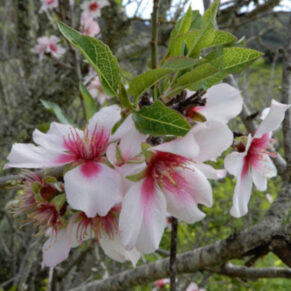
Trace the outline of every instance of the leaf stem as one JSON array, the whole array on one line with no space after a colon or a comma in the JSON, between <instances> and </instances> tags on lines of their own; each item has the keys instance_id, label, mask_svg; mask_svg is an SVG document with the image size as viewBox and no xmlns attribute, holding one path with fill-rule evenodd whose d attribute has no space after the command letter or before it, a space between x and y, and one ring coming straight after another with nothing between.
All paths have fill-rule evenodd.
<instances>
[{"instance_id":1,"label":"leaf stem","mask_svg":"<svg viewBox=\"0 0 291 291\"><path fill-rule=\"evenodd\" d=\"M170 264L169 268L170 274L170 290L172 291L176 291L176 264L177 244L177 235L178 225L178 221L175 217L171 217L171 222L172 220L171 226L172 224L171 236L171 240L170 259Z\"/></svg>"}]
</instances>

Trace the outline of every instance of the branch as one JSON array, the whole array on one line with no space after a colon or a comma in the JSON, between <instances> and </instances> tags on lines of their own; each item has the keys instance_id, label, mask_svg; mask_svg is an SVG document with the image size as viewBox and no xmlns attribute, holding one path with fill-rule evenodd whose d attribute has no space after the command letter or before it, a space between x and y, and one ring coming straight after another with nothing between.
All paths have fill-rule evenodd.
<instances>
[{"instance_id":1,"label":"branch","mask_svg":"<svg viewBox=\"0 0 291 291\"><path fill-rule=\"evenodd\" d=\"M219 269L208 269L208 271L217 273L231 277L235 277L252 279L267 278L291 278L291 269L289 268L279 268L275 267L259 268L251 268L243 266L237 266L230 263L227 263L227 264Z\"/></svg>"}]
</instances>

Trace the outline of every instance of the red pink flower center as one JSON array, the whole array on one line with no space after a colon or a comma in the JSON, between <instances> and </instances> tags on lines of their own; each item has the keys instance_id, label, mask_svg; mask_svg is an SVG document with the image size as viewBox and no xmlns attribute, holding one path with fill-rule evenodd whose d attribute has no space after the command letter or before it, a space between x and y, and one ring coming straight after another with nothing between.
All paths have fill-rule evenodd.
<instances>
[{"instance_id":1,"label":"red pink flower center","mask_svg":"<svg viewBox=\"0 0 291 291\"><path fill-rule=\"evenodd\" d=\"M94 12L98 10L99 8L99 4L96 2L94 2L90 4L89 7L89 11Z\"/></svg>"},{"instance_id":2,"label":"red pink flower center","mask_svg":"<svg viewBox=\"0 0 291 291\"><path fill-rule=\"evenodd\" d=\"M174 187L176 188L182 185L180 183L184 184L184 180L177 170L180 168L186 168L189 161L187 158L177 155L170 153L163 152L157 151L156 153L148 163L148 166L146 172L146 176L151 177L158 183L160 187L164 187L169 190Z\"/></svg>"},{"instance_id":3,"label":"red pink flower center","mask_svg":"<svg viewBox=\"0 0 291 291\"><path fill-rule=\"evenodd\" d=\"M103 230L112 240L114 236L117 232L118 228L118 213L120 212L120 208L114 206L106 216L102 217L97 215L96 217L92 218L88 218L85 213L81 212L77 218L78 222L76 234L77 241L81 242L87 238L91 238L95 237L97 240L101 235Z\"/></svg>"},{"instance_id":4,"label":"red pink flower center","mask_svg":"<svg viewBox=\"0 0 291 291\"><path fill-rule=\"evenodd\" d=\"M244 165L242 173L243 176L247 173L250 166L254 167L258 167L260 166L260 162L265 159L266 155L270 156L274 155L272 153L267 150L270 146L273 140L269 135L270 134L266 133L259 138L254 138L252 141L246 156L245 155L244 161Z\"/></svg>"},{"instance_id":5,"label":"red pink flower center","mask_svg":"<svg viewBox=\"0 0 291 291\"><path fill-rule=\"evenodd\" d=\"M73 155L75 161L99 161L106 149L109 141L109 136L108 132L104 129L98 130L96 126L91 134L89 134L88 129L84 130L83 134L81 134L76 130L72 130L70 134L64 139L65 148L67 149L69 153Z\"/></svg>"},{"instance_id":6,"label":"red pink flower center","mask_svg":"<svg viewBox=\"0 0 291 291\"><path fill-rule=\"evenodd\" d=\"M49 48L51 51L56 53L57 51L57 45L53 43L50 43L49 46Z\"/></svg>"}]
</instances>

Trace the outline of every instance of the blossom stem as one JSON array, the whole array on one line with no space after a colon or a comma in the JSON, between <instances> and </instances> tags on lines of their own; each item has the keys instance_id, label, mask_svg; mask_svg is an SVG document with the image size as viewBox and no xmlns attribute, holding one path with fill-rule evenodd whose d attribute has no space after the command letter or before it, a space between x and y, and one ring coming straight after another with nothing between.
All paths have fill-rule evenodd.
<instances>
[{"instance_id":1,"label":"blossom stem","mask_svg":"<svg viewBox=\"0 0 291 291\"><path fill-rule=\"evenodd\" d=\"M177 244L177 235L178 225L178 221L175 217L171 217L171 224L172 228L171 233L171 240L170 259L170 267L169 265L170 273L170 289L171 291L175 291L176 289L176 264Z\"/></svg>"}]
</instances>

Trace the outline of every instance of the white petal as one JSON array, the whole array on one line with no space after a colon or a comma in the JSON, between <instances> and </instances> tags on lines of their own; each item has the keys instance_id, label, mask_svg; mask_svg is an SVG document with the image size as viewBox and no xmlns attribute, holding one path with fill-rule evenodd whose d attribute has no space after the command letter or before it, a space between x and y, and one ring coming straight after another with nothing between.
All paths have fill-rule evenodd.
<instances>
[{"instance_id":1,"label":"white petal","mask_svg":"<svg viewBox=\"0 0 291 291\"><path fill-rule=\"evenodd\" d=\"M125 161L132 158L141 152L141 143L145 141L147 137L147 135L141 134L135 127L134 123L132 119L132 114L130 114L124 121L117 130L112 137L111 140L120 140L119 148L123 158Z\"/></svg>"},{"instance_id":2,"label":"white petal","mask_svg":"<svg viewBox=\"0 0 291 291\"><path fill-rule=\"evenodd\" d=\"M209 160L214 160L218 157L232 144L233 140L233 134L227 126L221 122L217 121L209 121L195 125L191 131L193 135L199 146L200 150L199 155L195 157L195 161L199 162L203 162Z\"/></svg>"},{"instance_id":3,"label":"white petal","mask_svg":"<svg viewBox=\"0 0 291 291\"><path fill-rule=\"evenodd\" d=\"M245 152L241 153L237 152L233 152L231 153L225 157L224 162L225 169L232 175L236 176L237 178L240 174L240 170L241 171L244 160L244 158L246 155L246 153Z\"/></svg>"},{"instance_id":4,"label":"white petal","mask_svg":"<svg viewBox=\"0 0 291 291\"><path fill-rule=\"evenodd\" d=\"M248 203L251 195L252 187L252 176L250 168L245 174L246 175L239 175L235 188L233 199L233 205L230 211L230 214L235 217L240 217L245 215L248 211Z\"/></svg>"},{"instance_id":5,"label":"white petal","mask_svg":"<svg viewBox=\"0 0 291 291\"><path fill-rule=\"evenodd\" d=\"M200 163L196 163L195 166L197 168L204 174L206 178L211 179L217 180L219 179L223 179L226 175L227 173L225 169L218 169L218 170L207 164Z\"/></svg>"},{"instance_id":6,"label":"white petal","mask_svg":"<svg viewBox=\"0 0 291 291\"><path fill-rule=\"evenodd\" d=\"M138 250L144 253L150 253L158 248L166 223L166 203L165 199L159 190L155 186L150 183L148 185L148 180L144 179L134 184L130 189L126 195L123 202L119 222L119 227L122 241L126 248L131 249L134 247Z\"/></svg>"},{"instance_id":7,"label":"white petal","mask_svg":"<svg viewBox=\"0 0 291 291\"><path fill-rule=\"evenodd\" d=\"M50 150L31 144L25 144L17 143L12 146L12 148L7 158L9 162L4 166L4 170L5 169L13 167L18 168L47 168L59 166L68 163L64 161L59 160L60 155L61 157L62 152L52 151L48 151Z\"/></svg>"},{"instance_id":8,"label":"white petal","mask_svg":"<svg viewBox=\"0 0 291 291\"><path fill-rule=\"evenodd\" d=\"M183 156L190 159L194 158L198 155L199 151L199 146L193 135L191 131L189 131L184 137L173 140L151 148L153 150L172 153L178 155Z\"/></svg>"},{"instance_id":9,"label":"white petal","mask_svg":"<svg viewBox=\"0 0 291 291\"><path fill-rule=\"evenodd\" d=\"M255 168L257 172L266 177L269 178L275 177L277 174L277 170L274 164L270 158L267 154L264 154L258 163Z\"/></svg>"},{"instance_id":10,"label":"white petal","mask_svg":"<svg viewBox=\"0 0 291 291\"><path fill-rule=\"evenodd\" d=\"M89 136L90 136L97 126L99 130L103 128L108 134L110 134L113 126L119 121L121 117L120 114L121 111L119 106L117 105L112 105L110 106L104 107L101 109L96 113L94 115L89 121L88 126Z\"/></svg>"},{"instance_id":11,"label":"white petal","mask_svg":"<svg viewBox=\"0 0 291 291\"><path fill-rule=\"evenodd\" d=\"M67 172L64 176L65 190L68 202L73 209L80 210L86 213L87 217L95 217L96 215L105 216L112 207L121 202L122 196L122 186L121 178L118 172L101 163L88 162Z\"/></svg>"},{"instance_id":12,"label":"white petal","mask_svg":"<svg viewBox=\"0 0 291 291\"><path fill-rule=\"evenodd\" d=\"M269 113L267 115L258 127L255 133L255 138L259 138L260 137L265 133L267 133L275 130L278 129L285 116L285 111L291 106L289 105L283 104L274 100L272 100L272 101Z\"/></svg>"},{"instance_id":13,"label":"white petal","mask_svg":"<svg viewBox=\"0 0 291 291\"><path fill-rule=\"evenodd\" d=\"M42 249L43 253L43 264L46 266L50 267L54 267L61 262L67 259L68 256L71 248L71 244L67 238L67 233L66 229L61 229L58 231L56 236L52 235L44 244Z\"/></svg>"},{"instance_id":14,"label":"white petal","mask_svg":"<svg viewBox=\"0 0 291 291\"><path fill-rule=\"evenodd\" d=\"M113 239L109 238L105 233L101 233L103 234L99 240L100 244L104 251L106 255L107 255L114 260L115 260L122 263L123 262L128 261L128 260L132 262L133 266L135 266L141 255L136 249L128 250L127 251L123 245L122 246L121 240L119 234L114 235Z\"/></svg>"},{"instance_id":15,"label":"white petal","mask_svg":"<svg viewBox=\"0 0 291 291\"><path fill-rule=\"evenodd\" d=\"M260 173L253 167L252 170L252 177L255 185L257 189L261 191L265 191L267 188L267 180L264 175L263 175Z\"/></svg>"},{"instance_id":16,"label":"white petal","mask_svg":"<svg viewBox=\"0 0 291 291\"><path fill-rule=\"evenodd\" d=\"M176 176L173 176L173 180L177 181L177 185L168 184L168 187L164 185L163 189L167 202L167 209L170 214L189 223L193 223L198 221L204 218L205 214L198 209L197 204L200 203L210 207L212 206L212 191L211 186L209 182L203 174L196 168L192 167L191 169L186 168L176 173Z\"/></svg>"},{"instance_id":17,"label":"white petal","mask_svg":"<svg viewBox=\"0 0 291 291\"><path fill-rule=\"evenodd\" d=\"M220 83L222 84L215 85L208 89L206 94L203 96L207 101L205 106L201 106L199 112L206 117L207 120L217 120L226 123L230 120L237 116L240 112L242 108L242 97L239 90L225 83Z\"/></svg>"},{"instance_id":18,"label":"white petal","mask_svg":"<svg viewBox=\"0 0 291 291\"><path fill-rule=\"evenodd\" d=\"M64 138L68 136L72 131L77 131L79 135L83 133L79 130L70 125L57 123L56 122L52 122L49 129L46 133L44 133L36 129L33 133L33 139L35 143L45 148L51 149L54 148L64 149Z\"/></svg>"}]
</instances>

